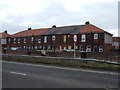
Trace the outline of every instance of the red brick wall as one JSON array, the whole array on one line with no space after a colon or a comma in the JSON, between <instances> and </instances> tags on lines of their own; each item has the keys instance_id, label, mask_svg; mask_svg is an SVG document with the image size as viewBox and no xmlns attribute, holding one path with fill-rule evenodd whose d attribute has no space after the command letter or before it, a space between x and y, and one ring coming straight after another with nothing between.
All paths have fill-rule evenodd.
<instances>
[{"instance_id":1,"label":"red brick wall","mask_svg":"<svg viewBox=\"0 0 120 90\"><path fill-rule=\"evenodd\" d=\"M112 49L112 44L104 44L104 51L106 52L110 52Z\"/></svg>"}]
</instances>

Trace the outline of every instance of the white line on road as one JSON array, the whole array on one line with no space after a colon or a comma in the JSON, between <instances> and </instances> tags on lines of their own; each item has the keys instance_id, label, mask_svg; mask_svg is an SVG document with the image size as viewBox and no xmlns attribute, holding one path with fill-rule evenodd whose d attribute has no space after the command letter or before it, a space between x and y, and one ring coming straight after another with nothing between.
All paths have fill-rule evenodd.
<instances>
[{"instance_id":1,"label":"white line on road","mask_svg":"<svg viewBox=\"0 0 120 90\"><path fill-rule=\"evenodd\" d=\"M116 72L102 71L90 70L84 69L70 68L65 67L51 66L44 65L38 64L40 65L32 64L24 63L18 62L20 63L16 62L4 61L1 62L9 63L18 64L27 65L40 67L53 68L66 70L79 71L87 72L96 73L107 74L118 75L120 74Z\"/></svg>"},{"instance_id":2,"label":"white line on road","mask_svg":"<svg viewBox=\"0 0 120 90\"><path fill-rule=\"evenodd\" d=\"M12 72L11 70L10 73L14 74L23 75L23 76L28 75L24 73Z\"/></svg>"}]
</instances>

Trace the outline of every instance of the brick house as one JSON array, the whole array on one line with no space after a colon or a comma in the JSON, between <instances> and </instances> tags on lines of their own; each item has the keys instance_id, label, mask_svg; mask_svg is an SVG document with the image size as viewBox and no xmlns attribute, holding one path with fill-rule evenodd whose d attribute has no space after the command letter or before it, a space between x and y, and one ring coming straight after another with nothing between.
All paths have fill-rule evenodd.
<instances>
[{"instance_id":1,"label":"brick house","mask_svg":"<svg viewBox=\"0 0 120 90\"><path fill-rule=\"evenodd\" d=\"M44 47L46 48L51 46L51 49L54 50L65 50L70 51L74 49L74 44L73 37L75 33L77 35L76 50L84 51L89 52L104 52L102 51L109 52L111 50L112 46L112 34L110 34L110 33L103 30L93 25L88 22L86 22L85 25L80 25L68 26L58 27L54 26L47 32L43 34L44 37L48 39L47 42L48 43L43 43Z\"/></svg>"},{"instance_id":2,"label":"brick house","mask_svg":"<svg viewBox=\"0 0 120 90\"><path fill-rule=\"evenodd\" d=\"M113 50L120 50L120 37L113 37L112 40L113 38L113 43L112 44Z\"/></svg>"},{"instance_id":3,"label":"brick house","mask_svg":"<svg viewBox=\"0 0 120 90\"><path fill-rule=\"evenodd\" d=\"M8 45L9 39L8 39L10 36L11 35L6 32L8 31L3 31L5 32L0 33L0 44L3 49L9 47L9 43Z\"/></svg>"},{"instance_id":4,"label":"brick house","mask_svg":"<svg viewBox=\"0 0 120 90\"><path fill-rule=\"evenodd\" d=\"M34 29L28 28L28 30L22 31L12 35L11 35L10 39L11 37L11 41L9 43L11 48L23 49L27 50L25 49L29 50L42 49L42 43L43 37L41 37L42 34L49 30L50 29Z\"/></svg>"},{"instance_id":5,"label":"brick house","mask_svg":"<svg viewBox=\"0 0 120 90\"><path fill-rule=\"evenodd\" d=\"M30 28L27 30L22 31L15 34L11 35L11 37L8 37L8 42L9 48L16 48L24 50L24 49L31 50L44 50L61 51L73 51L74 49L74 44L73 37L75 33L77 35L76 50L80 51L91 52L109 52L112 48L112 34L101 29L93 25L88 22L87 22L83 25L78 25L68 26L56 27L55 25L50 28L38 29L32 29Z\"/></svg>"}]
</instances>

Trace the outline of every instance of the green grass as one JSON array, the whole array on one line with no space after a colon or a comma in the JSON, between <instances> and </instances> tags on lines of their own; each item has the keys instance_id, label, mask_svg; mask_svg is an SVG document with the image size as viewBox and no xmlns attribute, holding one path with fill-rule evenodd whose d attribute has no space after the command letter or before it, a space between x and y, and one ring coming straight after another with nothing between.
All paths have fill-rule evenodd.
<instances>
[{"instance_id":1,"label":"green grass","mask_svg":"<svg viewBox=\"0 0 120 90\"><path fill-rule=\"evenodd\" d=\"M15 56L3 56L2 59L4 60L11 61L22 62L29 63L42 64L53 65L67 67L83 68L96 69L106 70L113 71L118 71L119 68L120 70L120 66L111 64L103 63L96 62L92 61L85 61L71 60L62 60L50 59L36 58L25 57Z\"/></svg>"}]
</instances>

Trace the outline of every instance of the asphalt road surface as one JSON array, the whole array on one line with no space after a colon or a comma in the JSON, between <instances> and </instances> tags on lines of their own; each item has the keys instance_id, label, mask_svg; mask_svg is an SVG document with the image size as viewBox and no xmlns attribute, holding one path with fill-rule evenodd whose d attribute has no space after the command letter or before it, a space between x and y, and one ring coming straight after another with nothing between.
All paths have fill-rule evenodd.
<instances>
[{"instance_id":1,"label":"asphalt road surface","mask_svg":"<svg viewBox=\"0 0 120 90\"><path fill-rule=\"evenodd\" d=\"M69 68L60 67L52 66L43 65L31 64L23 63L13 62L3 61L2 64L2 84L3 88L118 88L118 75L117 73L109 72L97 71L81 69Z\"/></svg>"}]
</instances>

